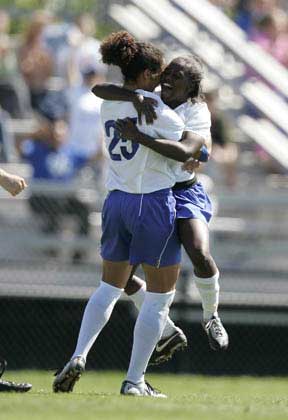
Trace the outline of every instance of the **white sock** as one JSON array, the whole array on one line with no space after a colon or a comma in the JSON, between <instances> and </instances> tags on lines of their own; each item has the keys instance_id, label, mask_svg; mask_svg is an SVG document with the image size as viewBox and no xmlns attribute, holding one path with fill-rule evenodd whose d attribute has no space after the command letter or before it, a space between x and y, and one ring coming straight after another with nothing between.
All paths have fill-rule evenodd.
<instances>
[{"instance_id":1,"label":"white sock","mask_svg":"<svg viewBox=\"0 0 288 420\"><path fill-rule=\"evenodd\" d=\"M139 312L141 308L145 298L146 292L146 283L143 283L143 284L139 290L136 293L129 295L130 300L131 299L138 310Z\"/></svg>"},{"instance_id":2,"label":"white sock","mask_svg":"<svg viewBox=\"0 0 288 420\"><path fill-rule=\"evenodd\" d=\"M90 298L86 306L81 325L76 348L72 358L80 356L86 360L88 353L102 329L108 321L115 305L117 301L120 297L123 289L118 288L101 281L99 286Z\"/></svg>"},{"instance_id":3,"label":"white sock","mask_svg":"<svg viewBox=\"0 0 288 420\"><path fill-rule=\"evenodd\" d=\"M140 289L135 293L130 295L129 296L134 303L137 308L139 312L144 301L146 292L146 283L144 283ZM170 318L168 315L167 321L162 334L161 338L167 337L173 334L177 329L177 328L174 323Z\"/></svg>"},{"instance_id":4,"label":"white sock","mask_svg":"<svg viewBox=\"0 0 288 420\"><path fill-rule=\"evenodd\" d=\"M168 317L169 309L174 297L175 291L165 293L156 293L146 292L146 295L134 328L134 336L132 352L127 376L127 380L136 383L140 383L144 381L144 375L150 358L155 347L161 336Z\"/></svg>"},{"instance_id":5,"label":"white sock","mask_svg":"<svg viewBox=\"0 0 288 420\"><path fill-rule=\"evenodd\" d=\"M180 329L174 324L174 323L168 315L167 319L163 332L161 336L161 339L168 337Z\"/></svg>"},{"instance_id":6,"label":"white sock","mask_svg":"<svg viewBox=\"0 0 288 420\"><path fill-rule=\"evenodd\" d=\"M220 289L218 280L219 278L219 271L215 275L209 278L200 278L195 275L195 283L201 297L203 311L203 315L204 321L208 321L212 316L218 316L218 311L217 313L219 301L219 291Z\"/></svg>"}]
</instances>

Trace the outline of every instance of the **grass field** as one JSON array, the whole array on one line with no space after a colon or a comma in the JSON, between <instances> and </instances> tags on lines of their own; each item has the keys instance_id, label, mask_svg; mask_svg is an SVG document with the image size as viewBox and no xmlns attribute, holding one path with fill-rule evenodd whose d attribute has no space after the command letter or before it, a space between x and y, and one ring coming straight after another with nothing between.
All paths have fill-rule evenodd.
<instances>
[{"instance_id":1,"label":"grass field","mask_svg":"<svg viewBox=\"0 0 288 420\"><path fill-rule=\"evenodd\" d=\"M250 378L246 377L230 378L203 377L179 375L147 375L147 379L155 386L168 394L169 399L163 400L144 398L120 397L119 388L125 374L118 373L86 373L76 386L73 394L52 394L51 389L52 373L32 371L24 372L8 372L5 378L30 381L33 385L33 390L26 394L0 394L0 420L7 420L61 420L103 420L115 419L120 420L160 420L164 419L223 420L256 420L273 419L277 420L288 419L288 405L287 380L280 378Z\"/></svg>"}]
</instances>

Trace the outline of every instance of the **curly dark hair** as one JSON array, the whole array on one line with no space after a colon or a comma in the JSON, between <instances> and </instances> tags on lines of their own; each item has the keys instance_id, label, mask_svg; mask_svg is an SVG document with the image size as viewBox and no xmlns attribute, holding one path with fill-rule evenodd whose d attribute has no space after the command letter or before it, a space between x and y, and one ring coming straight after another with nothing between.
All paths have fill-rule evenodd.
<instances>
[{"instance_id":1,"label":"curly dark hair","mask_svg":"<svg viewBox=\"0 0 288 420\"><path fill-rule=\"evenodd\" d=\"M164 56L162 52L151 43L141 42L136 41L132 35L125 31L119 31L121 32L112 33L102 41L100 48L100 52L102 56L102 61L106 64L111 64L119 66L126 82L127 81L131 80L135 81L139 75L146 69L148 69L153 73L160 72L164 62Z\"/></svg>"}]
</instances>

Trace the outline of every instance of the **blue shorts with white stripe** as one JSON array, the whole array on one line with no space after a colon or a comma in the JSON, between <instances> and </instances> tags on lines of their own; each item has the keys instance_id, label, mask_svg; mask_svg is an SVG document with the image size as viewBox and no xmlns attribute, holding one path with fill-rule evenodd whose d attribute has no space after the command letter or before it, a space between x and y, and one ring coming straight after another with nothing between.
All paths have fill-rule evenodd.
<instances>
[{"instance_id":1,"label":"blue shorts with white stripe","mask_svg":"<svg viewBox=\"0 0 288 420\"><path fill-rule=\"evenodd\" d=\"M109 193L104 204L102 214L102 224L101 255L105 260L114 261L125 261L129 260L131 265L144 263L158 267L173 265L180 263L181 257L181 246L177 235L176 222L176 201L170 188L146 194L132 194L116 190Z\"/></svg>"}]
</instances>

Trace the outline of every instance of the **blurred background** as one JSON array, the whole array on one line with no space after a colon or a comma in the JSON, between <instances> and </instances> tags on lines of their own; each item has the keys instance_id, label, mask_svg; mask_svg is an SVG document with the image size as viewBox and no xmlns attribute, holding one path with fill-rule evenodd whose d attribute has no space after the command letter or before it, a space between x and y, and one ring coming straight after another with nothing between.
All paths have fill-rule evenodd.
<instances>
[{"instance_id":1,"label":"blurred background","mask_svg":"<svg viewBox=\"0 0 288 420\"><path fill-rule=\"evenodd\" d=\"M133 0L129 1L95 0L0 0L0 167L26 178L30 187L16 199L0 190L0 352L9 362L11 368L57 368L72 355L86 301L100 280L99 242L101 231L101 210L105 195L105 176L107 164L99 115L101 102L89 92L92 85L101 81L121 81L118 72L109 70L100 62L98 48L102 38L112 31L126 29L139 39L153 42L165 51L167 59L192 52L200 56L206 67L205 94L212 118L213 155L199 175L213 199L215 216L211 224L211 247L221 272L221 298L220 315L230 336L230 346L227 352L219 354L210 350L201 325L202 314L199 297L193 283L193 271L185 256L177 294L171 313L173 320L183 328L189 339L189 348L157 371L221 374L287 374L288 316L288 73L288 4L286 0ZM88 367L100 369L126 369L129 359L136 312L132 304L124 297L118 304L110 321L89 356Z\"/></svg>"}]
</instances>

